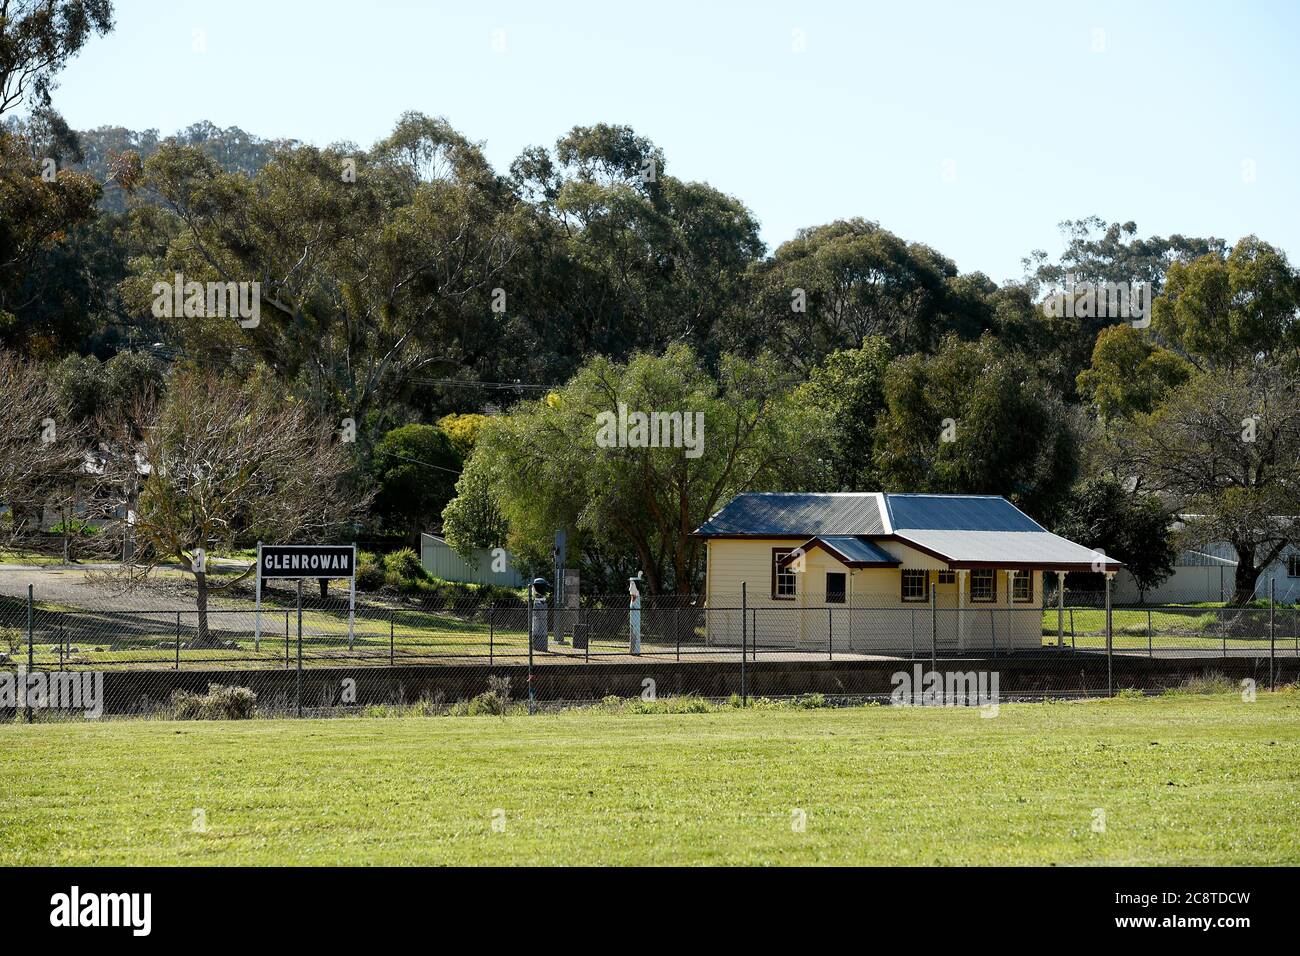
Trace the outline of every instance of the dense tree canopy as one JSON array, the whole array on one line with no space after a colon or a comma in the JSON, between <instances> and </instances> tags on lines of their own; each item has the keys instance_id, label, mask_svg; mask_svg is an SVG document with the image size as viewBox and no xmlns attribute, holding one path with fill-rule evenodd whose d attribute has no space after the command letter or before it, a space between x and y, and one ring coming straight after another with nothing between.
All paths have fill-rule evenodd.
<instances>
[{"instance_id":1,"label":"dense tree canopy","mask_svg":"<svg viewBox=\"0 0 1300 956\"><path fill-rule=\"evenodd\" d=\"M441 117L406 112L377 144L313 146L198 122L171 136L107 126L77 134L59 117L50 94L67 59L113 24L109 0L19 0L0 6L0 333L10 396L66 423L63 465L81 453L116 455L114 427L142 440L147 421L124 421L122 411L151 402L167 422L196 422L198 395L247 412L271 394L295 409L299 431L336 435L326 463L356 501L378 491L369 529L443 527L457 549L510 546L518 563L548 561L552 532L566 528L590 580L612 588L623 575L643 569L651 590L689 591L701 585L702 551L688 532L739 490L787 488L1002 493L1042 520L1110 544L1144 582L1157 580L1169 551L1158 525L1168 516L1192 514L1185 533L1231 542L1241 559L1237 596L1244 599L1259 569L1296 537L1298 446L1292 420L1300 372L1300 276L1280 250L1257 238L1142 237L1136 224L1087 217L1062 223L1064 254L1030 253L1022 280L1002 283L959 266L932 246L860 216L809 225L769 254L742 199L673 175L665 151L628 125L575 125L548 147L529 146L500 174L476 144ZM596 443L597 415L621 409L704 417L701 450ZM1076 316L1044 307L1069 282L1147 283L1156 291L1151 326L1089 311ZM10 417L15 475L49 471L23 443L30 415L22 410ZM228 289L256 315L212 309ZM226 394L234 381L265 389L256 400Z\"/></svg>"},{"instance_id":2,"label":"dense tree canopy","mask_svg":"<svg viewBox=\"0 0 1300 956\"><path fill-rule=\"evenodd\" d=\"M740 490L821 487L826 483L825 465L816 455L821 418L811 405L791 399L788 372L769 359L751 362L724 355L716 379L689 348L678 344L659 356L639 353L625 365L596 357L562 388L486 423L462 481L461 494L478 493L492 499L508 527L510 550L536 562L548 552L555 529L571 531L571 546L581 553L587 580L615 592L626 575L642 569L652 591L693 592L703 570L703 543L689 534ZM444 515L449 540L489 545L491 531L470 526L470 520L493 517L486 501L471 510L455 506ZM662 428L653 421L638 434L634 414L651 412L672 417Z\"/></svg>"},{"instance_id":3,"label":"dense tree canopy","mask_svg":"<svg viewBox=\"0 0 1300 956\"><path fill-rule=\"evenodd\" d=\"M430 529L452 497L462 461L450 437L438 426L413 423L389 431L376 445L373 465L376 494L374 505L376 514L390 527L406 534L417 545L419 533Z\"/></svg>"},{"instance_id":4,"label":"dense tree canopy","mask_svg":"<svg viewBox=\"0 0 1300 956\"><path fill-rule=\"evenodd\" d=\"M933 355L912 354L893 363L885 381L886 411L875 430L875 466L885 491L1002 494L1035 516L1052 517L1075 477L1075 436L1064 403L1037 375L1023 356L1008 350L990 336L971 344L950 336Z\"/></svg>"},{"instance_id":5,"label":"dense tree canopy","mask_svg":"<svg viewBox=\"0 0 1300 956\"><path fill-rule=\"evenodd\" d=\"M1104 476L1086 480L1075 488L1053 528L1055 532L1122 562L1141 590L1154 588L1170 575L1176 555L1172 517L1160 498L1151 494L1132 494L1115 478Z\"/></svg>"}]
</instances>

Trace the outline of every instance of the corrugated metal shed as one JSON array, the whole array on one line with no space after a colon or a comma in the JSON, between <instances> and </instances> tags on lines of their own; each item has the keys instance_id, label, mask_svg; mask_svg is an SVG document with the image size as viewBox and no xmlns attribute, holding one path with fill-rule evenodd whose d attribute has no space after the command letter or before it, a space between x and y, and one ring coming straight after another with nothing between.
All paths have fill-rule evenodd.
<instances>
[{"instance_id":1,"label":"corrugated metal shed","mask_svg":"<svg viewBox=\"0 0 1300 956\"><path fill-rule=\"evenodd\" d=\"M1201 551L1188 549L1181 552L1177 557L1174 563L1174 567L1235 567L1239 563L1235 560L1211 554Z\"/></svg>"},{"instance_id":2,"label":"corrugated metal shed","mask_svg":"<svg viewBox=\"0 0 1300 956\"><path fill-rule=\"evenodd\" d=\"M887 532L881 517L880 495L873 493L820 494L816 493L753 493L740 494L694 532L702 536L814 536L822 534L843 535L879 535Z\"/></svg>"},{"instance_id":3,"label":"corrugated metal shed","mask_svg":"<svg viewBox=\"0 0 1300 956\"><path fill-rule=\"evenodd\" d=\"M490 551L481 548L473 554L474 562L467 561L459 555L440 537L421 533L421 564L431 576L447 581L478 584L490 584L506 587L525 587L526 581L513 564L508 562L504 571L497 572L492 570L493 557Z\"/></svg>"}]
</instances>

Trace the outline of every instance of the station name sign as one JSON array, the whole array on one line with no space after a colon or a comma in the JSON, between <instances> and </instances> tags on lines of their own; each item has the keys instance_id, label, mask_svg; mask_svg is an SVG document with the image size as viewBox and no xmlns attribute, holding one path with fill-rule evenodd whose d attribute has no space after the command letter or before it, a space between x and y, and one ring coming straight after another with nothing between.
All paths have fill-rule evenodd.
<instances>
[{"instance_id":1,"label":"station name sign","mask_svg":"<svg viewBox=\"0 0 1300 956\"><path fill-rule=\"evenodd\" d=\"M259 550L259 570L261 578L353 578L355 573L355 547L351 545L262 545Z\"/></svg>"}]
</instances>

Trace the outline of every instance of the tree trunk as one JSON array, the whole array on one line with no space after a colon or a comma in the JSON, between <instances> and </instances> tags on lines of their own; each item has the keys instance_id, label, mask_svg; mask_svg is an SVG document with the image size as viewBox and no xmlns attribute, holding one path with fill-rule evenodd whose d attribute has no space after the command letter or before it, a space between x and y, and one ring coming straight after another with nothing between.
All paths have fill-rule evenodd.
<instances>
[{"instance_id":1,"label":"tree trunk","mask_svg":"<svg viewBox=\"0 0 1300 956\"><path fill-rule=\"evenodd\" d=\"M205 648L215 646L210 634L207 609L208 599L208 586L205 573L196 571L195 576L197 588L197 612L196 635L192 647Z\"/></svg>"},{"instance_id":2,"label":"tree trunk","mask_svg":"<svg viewBox=\"0 0 1300 956\"><path fill-rule=\"evenodd\" d=\"M1253 599L1258 580L1261 570L1255 566L1255 553L1254 548L1236 547L1238 563L1235 569L1234 592L1231 603L1237 606L1244 605Z\"/></svg>"},{"instance_id":3,"label":"tree trunk","mask_svg":"<svg viewBox=\"0 0 1300 956\"><path fill-rule=\"evenodd\" d=\"M327 600L329 595L328 596L329 579L325 578L318 579L320 598L323 600Z\"/></svg>"}]
</instances>

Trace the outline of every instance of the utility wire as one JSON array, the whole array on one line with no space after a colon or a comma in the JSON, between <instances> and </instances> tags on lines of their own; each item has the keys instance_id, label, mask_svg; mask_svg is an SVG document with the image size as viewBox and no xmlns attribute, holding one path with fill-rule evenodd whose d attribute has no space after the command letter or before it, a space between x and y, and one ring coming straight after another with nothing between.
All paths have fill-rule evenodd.
<instances>
[{"instance_id":1,"label":"utility wire","mask_svg":"<svg viewBox=\"0 0 1300 956\"><path fill-rule=\"evenodd\" d=\"M395 458L412 463L420 464L430 468L458 475L463 474L460 471L442 466L396 454L395 453L379 450L379 454Z\"/></svg>"}]
</instances>

